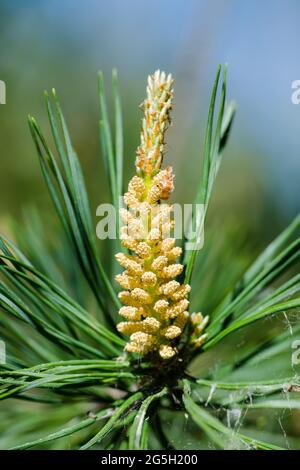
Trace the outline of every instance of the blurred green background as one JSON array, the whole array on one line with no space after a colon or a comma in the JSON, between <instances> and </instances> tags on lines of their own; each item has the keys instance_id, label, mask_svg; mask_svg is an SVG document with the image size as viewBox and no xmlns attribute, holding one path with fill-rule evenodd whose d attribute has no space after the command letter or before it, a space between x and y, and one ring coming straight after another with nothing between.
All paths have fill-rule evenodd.
<instances>
[{"instance_id":1,"label":"blurred green background","mask_svg":"<svg viewBox=\"0 0 300 470\"><path fill-rule=\"evenodd\" d=\"M98 111L96 73L101 68L105 73L108 93L112 67L118 68L123 102L126 164L125 173L126 182L134 170L135 149L138 145L141 112L138 106L145 94L146 77L158 67L173 73L175 80L175 104L172 127L169 131L167 161L174 164L177 177L174 199L191 203L201 170L200 159L210 91L218 63L229 63L229 96L237 101L238 111L231 139L227 149L212 203L210 217L215 219L219 228L228 223L242 227L246 239L252 239L252 246L263 245L299 211L300 141L299 137L300 107L291 103L291 82L300 78L300 61L298 52L300 3L296 0L241 1L237 0L109 0L62 0L2 0L0 6L0 79L5 81L7 88L7 105L0 105L0 154L1 158L0 211L0 229L6 231L10 217L20 218L23 206L37 204L47 220L51 213L50 201L41 175L38 161L27 126L26 115L33 114L49 132L43 100L43 89L57 89L86 177L94 214L97 205L108 200L108 190L104 175L98 136Z\"/></svg>"}]
</instances>

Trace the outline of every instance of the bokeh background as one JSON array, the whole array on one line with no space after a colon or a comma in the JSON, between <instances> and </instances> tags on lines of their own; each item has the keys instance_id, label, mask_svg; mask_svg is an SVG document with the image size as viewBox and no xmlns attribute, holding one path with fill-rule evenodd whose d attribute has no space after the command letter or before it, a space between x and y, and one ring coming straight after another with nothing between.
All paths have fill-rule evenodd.
<instances>
[{"instance_id":1,"label":"bokeh background","mask_svg":"<svg viewBox=\"0 0 300 470\"><path fill-rule=\"evenodd\" d=\"M174 164L177 175L175 198L183 202L191 202L201 170L200 161L209 96L218 63L228 63L229 71L228 88L230 97L236 100L239 110L212 201L211 215L221 227L229 221L242 227L247 240L252 240L252 246L263 245L299 211L300 141L300 107L291 103L291 82L300 78L299 39L300 2L296 0L162 0L2 0L0 4L0 79L7 83L7 105L0 105L0 229L6 231L11 218L20 219L23 206L37 205L47 219L51 216L51 208L25 118L29 112L37 117L47 130L47 122L43 99L43 90L56 87L72 133L74 145L81 159L93 207L108 199L108 189L104 176L98 134L97 70L103 69L109 93L112 67L118 68L123 101L126 163L125 179L133 172L135 149L138 144L141 113L138 107L143 98L147 75L159 67L174 75L176 96L172 127L169 131L167 161Z\"/></svg>"},{"instance_id":2,"label":"bokeh background","mask_svg":"<svg viewBox=\"0 0 300 470\"><path fill-rule=\"evenodd\" d=\"M135 150L139 142L139 131L142 114L139 105L144 98L147 75L159 68L172 73L175 79L175 103L172 127L168 130L166 160L175 167L176 180L174 199L186 203L193 201L201 170L205 125L211 90L218 64L228 63L228 95L237 102L237 114L213 195L205 235L205 247L198 258L193 281L198 287L192 291L192 311L211 312L258 252L299 213L300 147L300 106L292 103L292 82L300 78L299 29L300 0L0 0L0 79L5 81L7 88L7 103L0 106L0 231L16 238L15 222L29 226L30 251L40 254L40 242L49 235L59 244L61 234L42 176L27 124L27 113L36 116L49 140L50 135L43 95L45 89L56 88L70 129L74 146L81 160L95 219L96 208L100 203L109 201L109 192L102 162L98 126L97 70L104 70L107 91L110 97L112 68L117 68L119 73L124 119L125 151L125 184L134 171ZM274 337L281 331L289 331L298 318L281 317L271 323L260 323L229 337L222 348L202 356L194 368L207 368L234 358L237 362L254 346ZM78 300L92 311L96 310L67 245L62 244L56 257L38 258L42 268L54 273L55 281L62 285L68 281ZM264 417L250 415L250 426L255 422L257 426L253 432L256 438L257 429L270 428L280 435L279 445L287 445L283 425L294 438L293 447L299 448L299 410L281 422L281 416L272 410ZM251 370L251 380L262 380L269 372L273 378L283 376L291 368L291 351L287 350L276 360ZM26 411L26 406L4 401L1 406L2 430L9 421L10 433L2 432L0 444L5 449L11 435L18 440L19 421L13 428L11 414ZM186 421L180 423L177 418L174 422L166 420L167 432L182 437L176 432L186 426ZM30 212L23 210L35 206L45 221L44 225ZM99 242L105 264L109 269L109 251ZM57 415L58 422L64 415L59 408ZM187 441L184 445L191 448L195 443Z\"/></svg>"}]
</instances>

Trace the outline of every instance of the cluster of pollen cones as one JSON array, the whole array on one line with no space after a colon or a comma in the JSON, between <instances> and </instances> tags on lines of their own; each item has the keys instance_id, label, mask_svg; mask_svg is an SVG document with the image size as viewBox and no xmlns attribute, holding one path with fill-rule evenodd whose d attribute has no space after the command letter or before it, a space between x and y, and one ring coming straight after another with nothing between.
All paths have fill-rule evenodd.
<instances>
[{"instance_id":1,"label":"cluster of pollen cones","mask_svg":"<svg viewBox=\"0 0 300 470\"><path fill-rule=\"evenodd\" d=\"M171 217L172 205L160 202L168 199L173 189L173 174L171 166L161 169L163 155L164 135L170 121L170 111L172 107L173 81L171 75L166 76L164 72L158 71L148 78L147 97L143 104L145 112L141 134L141 144L137 151L136 166L137 174L131 180L123 199L128 209L121 209L120 214L124 225L121 229L121 242L130 254L118 253L115 257L124 269L123 273L116 276L116 280L124 290L119 293L119 298L124 305L118 313L125 319L117 325L119 331L131 337L125 348L127 352L138 353L144 355L157 352L162 359L171 359L177 352L177 345L188 321L192 326L190 340L192 347L201 347L207 336L202 334L209 317L204 317L199 313L189 314L188 310L189 302L187 298L191 288L188 284L182 284L175 279L183 272L183 265L176 262L182 251L175 243L175 239L170 236L174 223Z\"/></svg>"}]
</instances>

